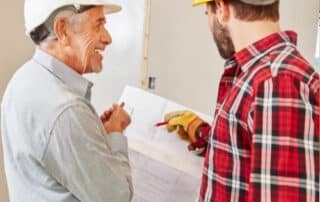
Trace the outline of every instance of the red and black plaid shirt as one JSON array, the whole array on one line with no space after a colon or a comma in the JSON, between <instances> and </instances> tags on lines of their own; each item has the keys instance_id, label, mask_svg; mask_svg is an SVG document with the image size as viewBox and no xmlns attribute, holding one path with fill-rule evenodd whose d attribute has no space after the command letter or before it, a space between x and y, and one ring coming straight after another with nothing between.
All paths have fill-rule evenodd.
<instances>
[{"instance_id":1,"label":"red and black plaid shirt","mask_svg":"<svg viewBox=\"0 0 320 202\"><path fill-rule=\"evenodd\" d=\"M319 139L320 131L319 124L320 108L319 104L320 94L320 84L319 75L299 53L295 45L297 36L294 32L287 31L273 34L236 53L234 57L226 63L225 70L220 83L215 116L211 129L204 165L199 201L230 202L256 202L260 201L285 202L312 202L319 201L319 174L320 170L319 153Z\"/></svg>"}]
</instances>

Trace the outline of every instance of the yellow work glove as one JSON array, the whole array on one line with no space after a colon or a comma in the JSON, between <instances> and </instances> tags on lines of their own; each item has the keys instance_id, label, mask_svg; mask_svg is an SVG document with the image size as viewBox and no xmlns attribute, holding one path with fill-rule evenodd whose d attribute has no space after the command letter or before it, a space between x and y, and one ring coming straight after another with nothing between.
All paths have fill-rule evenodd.
<instances>
[{"instance_id":1,"label":"yellow work glove","mask_svg":"<svg viewBox=\"0 0 320 202\"><path fill-rule=\"evenodd\" d=\"M204 124L205 122L201 119L194 113L190 111L174 111L176 112L167 113L163 119L169 123L166 126L168 132L177 131L177 132L181 139L188 141L189 143L193 143L197 141L199 138L197 132L200 126Z\"/></svg>"}]
</instances>

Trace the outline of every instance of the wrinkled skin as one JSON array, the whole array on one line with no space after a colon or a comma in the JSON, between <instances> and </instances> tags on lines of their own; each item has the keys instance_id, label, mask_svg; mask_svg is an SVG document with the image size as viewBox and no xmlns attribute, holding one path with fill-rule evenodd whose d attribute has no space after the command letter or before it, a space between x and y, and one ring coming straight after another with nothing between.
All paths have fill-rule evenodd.
<instances>
[{"instance_id":1,"label":"wrinkled skin","mask_svg":"<svg viewBox=\"0 0 320 202\"><path fill-rule=\"evenodd\" d=\"M67 23L69 23L69 29L67 29L69 38L69 48L70 52L68 62L77 71L81 74L93 72L100 72L102 69L102 60L103 58L102 53L107 45L111 44L112 39L109 33L105 28L106 20L103 10L103 6L99 6L90 9L83 13L71 18Z\"/></svg>"}]
</instances>

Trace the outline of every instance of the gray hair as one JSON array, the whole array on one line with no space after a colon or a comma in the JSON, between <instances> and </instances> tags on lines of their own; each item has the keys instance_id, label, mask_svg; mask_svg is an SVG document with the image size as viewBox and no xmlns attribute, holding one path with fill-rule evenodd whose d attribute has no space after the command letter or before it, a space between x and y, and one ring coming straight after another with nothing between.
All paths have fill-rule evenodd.
<instances>
[{"instance_id":1,"label":"gray hair","mask_svg":"<svg viewBox=\"0 0 320 202\"><path fill-rule=\"evenodd\" d=\"M95 6L81 6L78 8L74 8L76 7L69 5L71 6L65 6L58 9L53 12L44 23L35 28L30 34L30 36L34 43L44 48L49 46L50 43L56 39L56 36L53 29L54 23L57 18L66 18L68 22L74 22L74 17L78 18L81 15L76 15L82 13L87 10Z\"/></svg>"}]
</instances>

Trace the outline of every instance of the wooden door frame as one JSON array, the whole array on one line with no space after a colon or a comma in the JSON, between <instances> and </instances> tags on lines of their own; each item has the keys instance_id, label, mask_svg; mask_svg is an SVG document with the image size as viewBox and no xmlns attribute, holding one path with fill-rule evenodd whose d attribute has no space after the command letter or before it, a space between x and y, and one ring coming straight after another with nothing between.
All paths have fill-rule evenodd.
<instances>
[{"instance_id":1,"label":"wooden door frame","mask_svg":"<svg viewBox=\"0 0 320 202\"><path fill-rule=\"evenodd\" d=\"M143 60L141 70L141 87L146 90L148 87L148 50L149 46L150 28L150 19L151 13L150 15L151 9L151 0L145 0L146 2L146 9L145 22L144 41L143 56Z\"/></svg>"}]
</instances>

